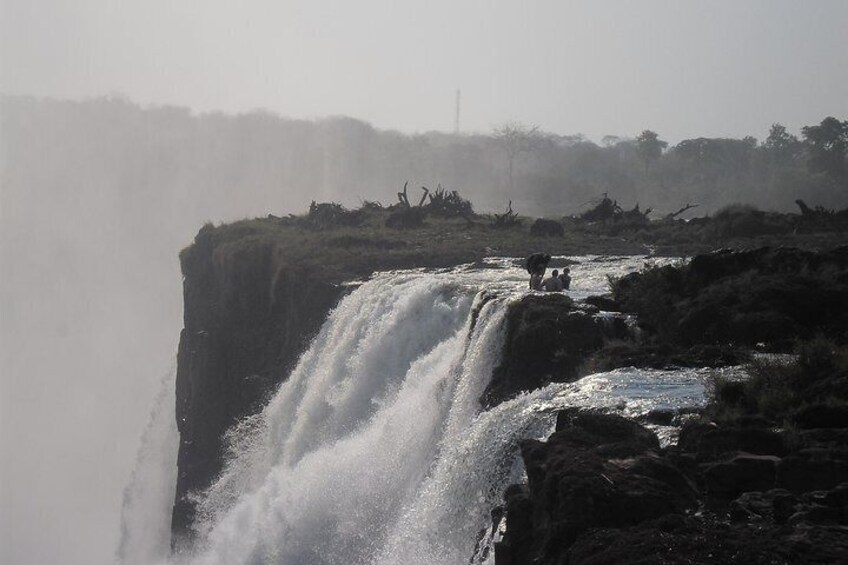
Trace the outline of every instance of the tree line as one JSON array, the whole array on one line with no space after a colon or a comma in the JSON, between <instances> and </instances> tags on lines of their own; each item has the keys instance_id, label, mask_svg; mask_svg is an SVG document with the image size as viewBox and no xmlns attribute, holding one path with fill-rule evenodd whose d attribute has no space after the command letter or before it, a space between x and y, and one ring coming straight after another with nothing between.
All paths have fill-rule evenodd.
<instances>
[{"instance_id":1,"label":"tree line","mask_svg":"<svg viewBox=\"0 0 848 565\"><path fill-rule=\"evenodd\" d=\"M407 179L414 186L442 186L473 201L478 211L503 211L510 200L518 213L554 217L579 214L594 205L604 192L625 206L641 205L663 215L689 203L700 203L699 214L712 212L729 203L746 203L767 210L792 211L797 199L829 208L848 208L848 122L830 116L793 134L776 122L765 140L697 137L671 146L650 128L629 137L605 136L598 144L580 135L556 135L535 126L507 122L487 133L461 134L434 132L411 134L377 129L365 122L341 116L312 121L289 119L262 110L239 115L195 114L182 107L142 107L125 99L107 98L75 102L4 96L0 100L3 142L3 180L6 191L35 190L73 200L86 190L136 212L169 213L177 222L181 210L213 220L304 210L312 200L340 202L351 207L395 194Z\"/></svg>"}]
</instances>

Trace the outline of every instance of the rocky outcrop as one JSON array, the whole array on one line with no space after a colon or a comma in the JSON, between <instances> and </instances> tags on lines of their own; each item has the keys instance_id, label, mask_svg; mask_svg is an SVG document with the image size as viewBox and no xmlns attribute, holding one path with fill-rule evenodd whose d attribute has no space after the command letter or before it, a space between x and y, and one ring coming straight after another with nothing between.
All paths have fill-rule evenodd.
<instances>
[{"instance_id":1,"label":"rocky outcrop","mask_svg":"<svg viewBox=\"0 0 848 565\"><path fill-rule=\"evenodd\" d=\"M545 442L529 441L522 443L521 450L527 471L528 487L522 491L512 490L512 496L507 498L507 533L496 547L497 565L527 563L561 563L566 550L585 532L593 528L631 526L669 514L679 514L695 506L695 488L680 470L659 455L659 444L655 435L636 423L621 417L588 411L568 410L559 414L555 433Z\"/></svg>"},{"instance_id":2,"label":"rocky outcrop","mask_svg":"<svg viewBox=\"0 0 848 565\"><path fill-rule=\"evenodd\" d=\"M848 326L848 246L820 253L788 248L765 248L742 252L722 251L698 256L683 267L666 266L628 275L613 284L613 298L623 311L634 313L647 333L663 342L687 346L698 344L732 344L750 346L763 343L771 345L773 349L789 349L796 339L808 339L820 332L832 335L844 335L844 328Z\"/></svg>"},{"instance_id":3,"label":"rocky outcrop","mask_svg":"<svg viewBox=\"0 0 848 565\"><path fill-rule=\"evenodd\" d=\"M211 227L202 229L192 246L183 252L181 259L184 281L184 324L179 345L176 390L176 415L180 438L176 497L172 520L173 545L178 546L190 533L195 507L188 494L207 487L223 466L222 434L240 419L259 410L267 397L289 373L299 356L343 293L343 288L325 281L317 272L286 258L273 241L235 239L231 241L220 238Z\"/></svg>"},{"instance_id":4,"label":"rocky outcrop","mask_svg":"<svg viewBox=\"0 0 848 565\"><path fill-rule=\"evenodd\" d=\"M800 563L835 563L848 561L848 454L845 443L836 447L833 432L824 433L831 449L814 448L806 440L795 437L790 443L779 433L778 439L749 430L693 425L684 430L685 440L676 448L661 451L653 433L637 424L614 415L572 409L560 413L555 433L545 442L526 441L521 448L527 470L528 484L509 487L505 498L506 534L495 547L496 565L524 564L709 563L767 564ZM776 454L756 454L739 450L743 447Z\"/></svg>"},{"instance_id":5,"label":"rocky outcrop","mask_svg":"<svg viewBox=\"0 0 848 565\"><path fill-rule=\"evenodd\" d=\"M571 410L560 415L556 431L547 442L526 442L522 447L528 484L510 487L505 498L506 534L496 546L496 564L718 563L763 564L848 562L848 349L844 346L848 298L848 247L822 253L767 248L742 253L722 252L696 257L687 266L652 268L619 280L604 305L639 315L645 341L615 344L602 352L605 362L660 366L674 359L683 364L705 360L732 362L734 344L754 345L762 340L777 350L802 337L793 362L758 360L749 366L750 379L743 381L716 380L712 399L701 416L689 419L682 427L677 446L660 451L648 431L617 416ZM653 422L674 423L674 413L648 415Z\"/></svg>"},{"instance_id":6,"label":"rocky outcrop","mask_svg":"<svg viewBox=\"0 0 848 565\"><path fill-rule=\"evenodd\" d=\"M577 307L572 299L561 293L529 294L508 306L506 334L501 363L495 370L482 400L483 406L492 406L523 391L533 390L553 382L566 382L576 380L579 375L579 368L589 356L603 345L606 337L626 332L626 328L608 324L594 316L595 310Z\"/></svg>"}]
</instances>

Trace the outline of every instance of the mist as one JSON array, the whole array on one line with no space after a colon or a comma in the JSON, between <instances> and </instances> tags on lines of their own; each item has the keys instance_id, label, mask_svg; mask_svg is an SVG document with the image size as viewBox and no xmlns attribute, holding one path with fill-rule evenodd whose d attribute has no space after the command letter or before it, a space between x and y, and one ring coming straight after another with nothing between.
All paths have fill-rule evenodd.
<instances>
[{"instance_id":1,"label":"mist","mask_svg":"<svg viewBox=\"0 0 848 565\"><path fill-rule=\"evenodd\" d=\"M645 2L496 3L422 3L408 8L377 3L205 3L201 6L167 2L119 6L97 0L68 3L4 0L0 6L0 458L0 556L2 563L110 563L119 541L122 497L162 381L168 379L183 321L179 253L204 223L304 212L312 201L335 201L352 208L367 200L391 204L402 185L455 188L480 212L502 211L510 200L518 213L556 217L578 213L605 192L627 206L653 207L659 215L696 201L702 215L738 200L769 210L794 211L796 197L831 208L848 207L848 190L825 172L809 169L802 130L830 116L848 119L848 51L844 47L848 8L844 2ZM539 132L532 149L516 155L512 177L503 125ZM668 146L648 164L636 139L648 129ZM774 123L785 124L793 151L775 154L767 143ZM455 91L462 90L459 127L455 132Z\"/></svg>"}]
</instances>

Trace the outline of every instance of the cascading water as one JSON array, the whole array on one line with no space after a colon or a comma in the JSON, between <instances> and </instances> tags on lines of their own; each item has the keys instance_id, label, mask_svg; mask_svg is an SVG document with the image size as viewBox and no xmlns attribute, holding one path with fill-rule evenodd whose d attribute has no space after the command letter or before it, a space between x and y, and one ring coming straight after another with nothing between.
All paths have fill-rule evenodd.
<instances>
[{"instance_id":1,"label":"cascading water","mask_svg":"<svg viewBox=\"0 0 848 565\"><path fill-rule=\"evenodd\" d=\"M572 404L619 406L635 398L638 412L665 405L698 404L703 394L703 375L697 372L660 374L636 370L592 376L574 384L556 384L525 394L482 412L478 401L500 359L505 327L505 304L526 292L526 275L506 259L481 271L468 267L433 273L413 272L382 273L359 287L336 307L294 371L262 412L245 420L227 434L229 449L224 471L208 490L197 495L197 540L193 548L170 558L173 564L442 564L491 563L491 509L501 503L505 486L522 478L523 469L517 455L519 439L546 436L551 430L556 409ZM576 283L570 294L576 298L604 292L608 273L620 274L641 266L641 260L589 260L571 268Z\"/></svg>"},{"instance_id":2,"label":"cascading water","mask_svg":"<svg viewBox=\"0 0 848 565\"><path fill-rule=\"evenodd\" d=\"M123 501L120 539L115 558L116 562L122 565L148 565L167 558L170 548L170 519L175 491L177 455L179 437L175 419L175 397L174 392L176 373L175 366L162 380L147 426L143 434L135 468L123 495Z\"/></svg>"},{"instance_id":3,"label":"cascading water","mask_svg":"<svg viewBox=\"0 0 848 565\"><path fill-rule=\"evenodd\" d=\"M198 552L185 560L197 563L367 563L394 559L390 549L395 538L414 536L416 528L447 543L472 544L451 553L470 555L474 540L473 534L465 536L437 517L416 519L416 513L430 510L420 501L443 496L445 468L445 453L456 451L478 413L478 400L498 359L504 325L503 297L474 303L475 289L459 278L406 273L381 275L363 285L338 306L289 379L262 413L232 431L230 461L218 481L201 497ZM461 480L478 465L456 452L451 457L470 467L452 474ZM433 562L424 556L399 556L398 562ZM478 498L478 488L450 494ZM486 518L485 508L473 528Z\"/></svg>"}]
</instances>

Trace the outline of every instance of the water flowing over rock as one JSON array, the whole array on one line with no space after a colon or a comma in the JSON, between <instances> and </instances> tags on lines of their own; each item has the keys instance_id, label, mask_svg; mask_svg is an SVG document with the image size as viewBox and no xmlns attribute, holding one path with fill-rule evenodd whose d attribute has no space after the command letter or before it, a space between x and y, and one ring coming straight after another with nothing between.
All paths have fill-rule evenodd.
<instances>
[{"instance_id":1,"label":"water flowing over rock","mask_svg":"<svg viewBox=\"0 0 848 565\"><path fill-rule=\"evenodd\" d=\"M208 244L201 232L198 243L182 256L192 275L186 282L187 310L177 381L181 451L174 518L176 550L167 560L174 565L249 563L398 565L403 564L617 563L653 555L667 556L663 562L781 563L799 557L827 560L846 553L840 537L845 521L845 441L840 364L802 352L798 357L819 375L795 393L804 403L789 415L796 428L779 430L779 422L753 413L713 422L692 415L703 403L706 380L721 374L721 396L747 410L749 388L738 368L696 368L732 364L737 355L722 346L698 343L676 350L637 330L637 320L612 299L586 299L606 292L608 275L625 275L642 265L643 258L557 258L572 265L574 283L567 293L530 292L520 261L499 258L448 269L382 272L354 285L336 286L298 269L259 241L245 247ZM316 336L296 331L305 319L314 320ZM138 555L163 555L136 549L131 535L122 547ZM624 367L627 358L662 370ZM126 527L143 529L145 521L129 515ZM143 480L127 492L133 500L144 490ZM577 378L599 368L599 359L614 369ZM678 276L659 262L662 277ZM121 563L143 563L124 554Z\"/></svg>"},{"instance_id":2,"label":"water flowing over rock","mask_svg":"<svg viewBox=\"0 0 848 565\"><path fill-rule=\"evenodd\" d=\"M175 563L228 563L328 564L333 563L420 564L492 563L497 522L491 511L501 505L507 486L521 479L520 440L544 437L553 429L555 409L572 404L596 403L621 380L617 374L607 381L586 380L587 388L551 380L549 386L520 388L484 409L479 402L503 360L509 325L533 315L529 304L539 304L546 316L572 316L601 341L605 322L595 318L595 310L575 308L571 298L555 294L535 296L527 303L526 274L509 262L486 269L470 266L434 273L405 271L377 274L341 299L292 371L258 412L247 412L222 435L220 472L206 485L191 492L186 500L194 510L190 536L171 559ZM605 277L589 262L570 294L577 297L604 289ZM694 381L684 378L678 391L693 403L703 391L692 393ZM567 333L556 336L566 350L569 341L580 342L579 336ZM656 406L649 401L638 410L645 413Z\"/></svg>"},{"instance_id":3,"label":"water flowing over rock","mask_svg":"<svg viewBox=\"0 0 848 565\"><path fill-rule=\"evenodd\" d=\"M181 334L176 381L176 415L180 436L176 493L172 524L175 547L188 534L195 517L195 503L190 494L206 488L221 470L224 454L221 439L225 432L243 418L258 411L291 368L344 290L317 277L315 273L283 261L272 245L218 245L211 230L201 230L193 246L183 252L181 259L184 275L185 326Z\"/></svg>"}]
</instances>

